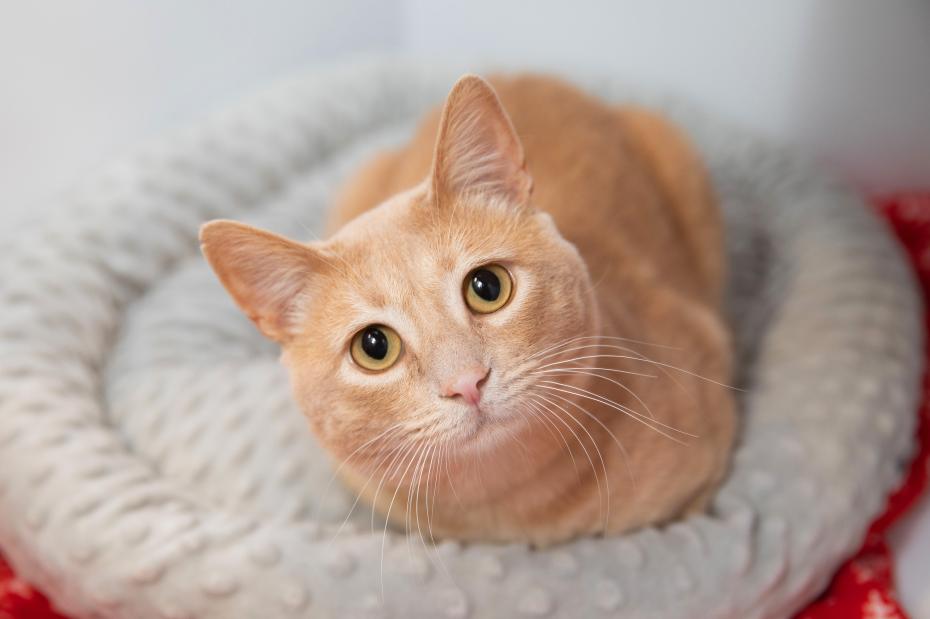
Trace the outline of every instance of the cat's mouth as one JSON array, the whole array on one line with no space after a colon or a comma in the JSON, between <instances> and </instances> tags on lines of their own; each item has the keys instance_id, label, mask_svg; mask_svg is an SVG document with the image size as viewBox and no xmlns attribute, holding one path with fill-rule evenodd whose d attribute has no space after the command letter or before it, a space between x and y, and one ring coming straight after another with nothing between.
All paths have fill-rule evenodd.
<instances>
[{"instance_id":1,"label":"cat's mouth","mask_svg":"<svg viewBox=\"0 0 930 619\"><path fill-rule=\"evenodd\" d=\"M472 414L473 419L471 422L470 435L473 439L477 437L490 426L493 422L488 416L485 411L482 410L480 406L473 407Z\"/></svg>"},{"instance_id":2,"label":"cat's mouth","mask_svg":"<svg viewBox=\"0 0 930 619\"><path fill-rule=\"evenodd\" d=\"M513 436L513 426L521 422L523 418L521 414L522 408L517 399L508 399L501 401L483 401L469 407L464 417L465 440L484 440L500 436Z\"/></svg>"},{"instance_id":3,"label":"cat's mouth","mask_svg":"<svg viewBox=\"0 0 930 619\"><path fill-rule=\"evenodd\" d=\"M462 447L470 447L482 451L486 450L513 436L513 431L508 429L508 420L490 415L483 412L480 414L476 413L462 439Z\"/></svg>"}]
</instances>

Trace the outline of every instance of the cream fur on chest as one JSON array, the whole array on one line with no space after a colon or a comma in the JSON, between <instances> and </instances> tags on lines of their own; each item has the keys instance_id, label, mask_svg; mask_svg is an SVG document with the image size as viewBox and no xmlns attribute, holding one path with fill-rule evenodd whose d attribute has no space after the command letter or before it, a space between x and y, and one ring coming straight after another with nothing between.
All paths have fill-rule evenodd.
<instances>
[{"instance_id":1,"label":"cream fur on chest","mask_svg":"<svg viewBox=\"0 0 930 619\"><path fill-rule=\"evenodd\" d=\"M195 235L202 220L235 217L299 238L318 232L332 191L350 168L380 146L402 138L420 113L441 99L458 73L392 62L341 67L286 82L186 133L153 146L91 179L39 225L17 236L0 265L0 546L23 575L41 585L62 609L79 617L165 618L336 617L559 617L740 618L788 616L821 590L840 561L857 547L910 453L922 349L921 310L910 273L886 229L853 194L812 169L808 163L674 102L662 105L691 133L709 165L727 217L731 271L729 305L738 341L743 428L732 472L707 516L611 539L585 539L542 551L510 546L442 544L432 549L376 526L360 511L339 530L352 499L341 489L293 403L275 352L232 305L199 257ZM593 91L620 102L635 96L610 80L588 80Z\"/></svg>"}]
</instances>

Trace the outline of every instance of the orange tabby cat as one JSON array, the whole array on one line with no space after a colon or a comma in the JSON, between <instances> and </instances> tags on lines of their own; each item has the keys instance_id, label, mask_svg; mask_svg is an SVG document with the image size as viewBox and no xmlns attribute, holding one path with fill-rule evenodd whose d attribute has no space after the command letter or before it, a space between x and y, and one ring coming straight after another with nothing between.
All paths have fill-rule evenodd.
<instances>
[{"instance_id":1,"label":"orange tabby cat","mask_svg":"<svg viewBox=\"0 0 930 619\"><path fill-rule=\"evenodd\" d=\"M726 471L735 428L734 403L726 386L731 370L730 340L720 310L724 266L721 223L704 171L684 138L665 120L645 110L611 107L555 79L533 76L493 79L494 88L476 76L459 79L441 110L430 114L408 146L379 156L352 178L332 216L332 235L322 242L298 243L230 220L209 222L200 232L204 254L235 301L266 336L280 343L297 399L322 443L339 461L344 480L389 520L433 537L549 544L583 534L614 533L666 521L704 507Z\"/></svg>"}]
</instances>

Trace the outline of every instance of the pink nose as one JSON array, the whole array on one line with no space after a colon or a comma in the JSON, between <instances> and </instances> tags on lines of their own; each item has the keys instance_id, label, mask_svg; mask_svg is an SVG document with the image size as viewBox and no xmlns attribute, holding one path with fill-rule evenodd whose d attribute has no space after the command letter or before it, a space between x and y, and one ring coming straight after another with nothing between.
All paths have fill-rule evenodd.
<instances>
[{"instance_id":1,"label":"pink nose","mask_svg":"<svg viewBox=\"0 0 930 619\"><path fill-rule=\"evenodd\" d=\"M461 396L464 401L470 405L475 406L480 402L481 394L480 388L487 377L489 373L489 369L481 366L473 366L460 372L443 386L442 395L446 397L450 397Z\"/></svg>"}]
</instances>

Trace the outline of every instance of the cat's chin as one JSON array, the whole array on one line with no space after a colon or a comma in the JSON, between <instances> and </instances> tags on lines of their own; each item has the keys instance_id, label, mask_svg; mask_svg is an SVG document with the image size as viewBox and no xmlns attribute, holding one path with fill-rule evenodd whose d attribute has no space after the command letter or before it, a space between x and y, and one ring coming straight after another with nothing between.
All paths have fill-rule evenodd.
<instances>
[{"instance_id":1,"label":"cat's chin","mask_svg":"<svg viewBox=\"0 0 930 619\"><path fill-rule=\"evenodd\" d=\"M470 408L463 416L462 423L458 425L458 429L466 440L478 440L484 435L494 430L494 427L498 422L487 413L487 409L477 408Z\"/></svg>"},{"instance_id":2,"label":"cat's chin","mask_svg":"<svg viewBox=\"0 0 930 619\"><path fill-rule=\"evenodd\" d=\"M508 430L506 422L485 417L475 422L464 434L459 443L460 449L466 450L485 451L495 448L508 440L512 440L512 431Z\"/></svg>"},{"instance_id":3,"label":"cat's chin","mask_svg":"<svg viewBox=\"0 0 930 619\"><path fill-rule=\"evenodd\" d=\"M512 409L506 406L497 406L488 404L468 409L457 429L460 434L460 439L470 444L486 447L497 443L503 440L512 440L515 431L524 421L517 413L516 409Z\"/></svg>"}]
</instances>

